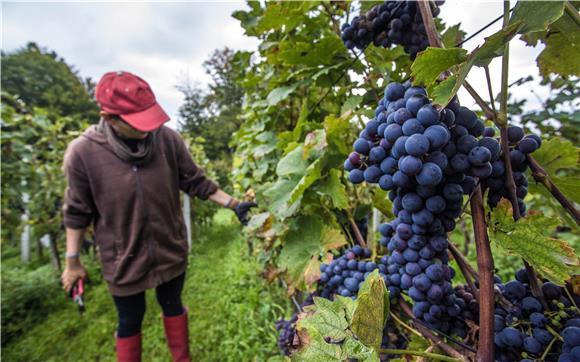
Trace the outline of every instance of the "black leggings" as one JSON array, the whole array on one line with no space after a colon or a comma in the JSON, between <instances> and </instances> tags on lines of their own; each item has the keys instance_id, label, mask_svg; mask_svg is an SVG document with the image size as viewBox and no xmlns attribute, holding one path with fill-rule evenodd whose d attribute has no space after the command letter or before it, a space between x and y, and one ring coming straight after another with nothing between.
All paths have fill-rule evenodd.
<instances>
[{"instance_id":1,"label":"black leggings","mask_svg":"<svg viewBox=\"0 0 580 362\"><path fill-rule=\"evenodd\" d=\"M121 297L117 296L113 296L114 301L118 314L118 322L117 337L128 337L138 334L141 330L141 326L146 308L145 291L134 295ZM174 316L181 315L184 311L181 300L181 294L184 282L185 272L179 276L163 284L159 285L156 289L156 296L165 316Z\"/></svg>"}]
</instances>

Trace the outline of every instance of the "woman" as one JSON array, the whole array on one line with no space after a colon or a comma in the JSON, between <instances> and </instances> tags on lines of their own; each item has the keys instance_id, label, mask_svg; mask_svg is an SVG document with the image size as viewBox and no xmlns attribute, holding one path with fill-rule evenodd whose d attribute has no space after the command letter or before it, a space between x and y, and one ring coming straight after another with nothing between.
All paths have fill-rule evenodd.
<instances>
[{"instance_id":1,"label":"woman","mask_svg":"<svg viewBox=\"0 0 580 362\"><path fill-rule=\"evenodd\" d=\"M104 75L97 85L95 93L101 112L101 122L96 126L91 126L68 146L64 159L64 168L67 179L63 210L66 230L66 266L62 276L63 287L68 292L79 278L86 278L86 271L79 258L79 251L87 227L93 223L95 240L99 248L103 276L107 283L118 313L118 326L115 336L118 361L139 361L141 357L141 326L145 310L145 290L155 287L157 299L163 311L163 321L168 344L174 361L190 361L188 343L187 310L182 306L181 295L187 263L188 246L179 196L180 189L192 197L207 199L234 210L239 220L246 224L248 211L255 203L239 202L217 187L193 161L180 134L162 125L170 119L157 102L149 85L142 79L128 72L111 72Z\"/></svg>"}]
</instances>

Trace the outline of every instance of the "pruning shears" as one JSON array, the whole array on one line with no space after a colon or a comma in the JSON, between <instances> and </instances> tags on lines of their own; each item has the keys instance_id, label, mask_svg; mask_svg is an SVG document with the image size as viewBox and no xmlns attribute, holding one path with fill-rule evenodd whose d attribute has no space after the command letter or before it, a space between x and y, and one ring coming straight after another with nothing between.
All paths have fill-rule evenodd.
<instances>
[{"instance_id":1,"label":"pruning shears","mask_svg":"<svg viewBox=\"0 0 580 362\"><path fill-rule=\"evenodd\" d=\"M78 304L78 307L80 315L82 316L85 310L85 306L83 298L84 292L84 282L83 278L81 278L76 281L71 290L70 295L74 302Z\"/></svg>"}]
</instances>

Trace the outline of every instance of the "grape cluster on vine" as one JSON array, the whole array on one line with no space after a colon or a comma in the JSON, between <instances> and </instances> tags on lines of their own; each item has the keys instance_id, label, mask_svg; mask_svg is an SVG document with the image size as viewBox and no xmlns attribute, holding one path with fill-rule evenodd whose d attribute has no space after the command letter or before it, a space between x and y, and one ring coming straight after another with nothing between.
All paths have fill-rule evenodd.
<instances>
[{"instance_id":1,"label":"grape cluster on vine","mask_svg":"<svg viewBox=\"0 0 580 362\"><path fill-rule=\"evenodd\" d=\"M405 52L409 54L411 59L415 59L417 53L428 47L429 43L421 16L415 1L385 1L384 4L374 6L367 12L353 18L352 22L343 24L341 37L347 48L351 49L355 48L364 49L370 44L389 48L394 45L400 45L404 47ZM443 5L443 0L435 3L431 2L431 9L434 16L438 15L440 11L438 5Z\"/></svg>"},{"instance_id":2,"label":"grape cluster on vine","mask_svg":"<svg viewBox=\"0 0 580 362\"><path fill-rule=\"evenodd\" d=\"M461 214L464 194L470 194L475 187L477 178L490 176L491 172L491 152L485 146L480 146L477 137L481 136L485 128L474 112L460 105L456 98L442 111L435 108L429 100L425 89L408 84L390 83L386 88L384 96L375 112L375 118L369 121L353 146L354 150L345 162L344 168L350 171L349 180L354 183L365 181L378 184L383 189L389 191L389 198L393 204L394 220L381 226L381 244L389 250L390 254L387 258L387 284L392 296L404 291L414 300L413 313L434 328L462 336L466 335L464 323L459 318L464 308L456 296L451 283L455 271L448 266L448 242L446 234L455 228L455 219Z\"/></svg>"},{"instance_id":3,"label":"grape cluster on vine","mask_svg":"<svg viewBox=\"0 0 580 362\"><path fill-rule=\"evenodd\" d=\"M329 299L338 294L344 297L356 297L361 285L369 274L373 271L378 268L383 277L386 270L384 265L376 263L370 259L372 253L370 249L356 245L352 248L345 251L345 253L328 264L323 263L320 267L321 275L318 284L320 296Z\"/></svg>"},{"instance_id":4,"label":"grape cluster on vine","mask_svg":"<svg viewBox=\"0 0 580 362\"><path fill-rule=\"evenodd\" d=\"M563 362L574 361L580 361L580 315L576 303L580 302L580 297L575 300L569 298L562 287L550 282L543 283L541 287L545 301L547 305L543 305L539 299L533 296L525 269L521 269L516 274L516 279L503 284L497 284L502 294L511 304L510 306L497 305L495 309L494 320L496 359L501 362L542 360Z\"/></svg>"},{"instance_id":5,"label":"grape cluster on vine","mask_svg":"<svg viewBox=\"0 0 580 362\"><path fill-rule=\"evenodd\" d=\"M528 191L528 182L525 172L528 168L528 163L526 155L530 154L537 150L541 145L541 138L534 134L526 135L521 127L512 126L507 129L510 152L509 156L512 167L512 176L515 182L518 207L521 215L525 215L526 211L526 207L524 199ZM510 199L509 190L506 184L506 171L504 162L500 157L500 150L498 149L494 154L492 158L492 171L491 176L482 181L482 186L484 190L489 189L487 200L491 208L496 207L499 202L502 198ZM490 150L498 147L498 141L494 138L495 132L493 128L486 128L484 131L484 138L479 141L480 144L489 145Z\"/></svg>"}]
</instances>

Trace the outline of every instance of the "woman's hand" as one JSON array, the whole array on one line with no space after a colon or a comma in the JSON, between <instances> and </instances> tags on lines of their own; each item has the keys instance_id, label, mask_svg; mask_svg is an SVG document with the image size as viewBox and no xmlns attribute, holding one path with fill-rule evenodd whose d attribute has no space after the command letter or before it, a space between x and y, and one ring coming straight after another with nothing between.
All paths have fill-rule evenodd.
<instances>
[{"instance_id":1,"label":"woman's hand","mask_svg":"<svg viewBox=\"0 0 580 362\"><path fill-rule=\"evenodd\" d=\"M248 222L249 221L248 214L249 210L254 207L257 207L257 204L254 202L241 202L237 204L237 205L234 209L234 211L241 224L245 226Z\"/></svg>"},{"instance_id":2,"label":"woman's hand","mask_svg":"<svg viewBox=\"0 0 580 362\"><path fill-rule=\"evenodd\" d=\"M65 290L68 295L70 292L75 283L81 278L86 279L87 274L86 270L77 258L77 262L67 263L67 264L61 276L61 280L63 285L63 289Z\"/></svg>"}]
</instances>

